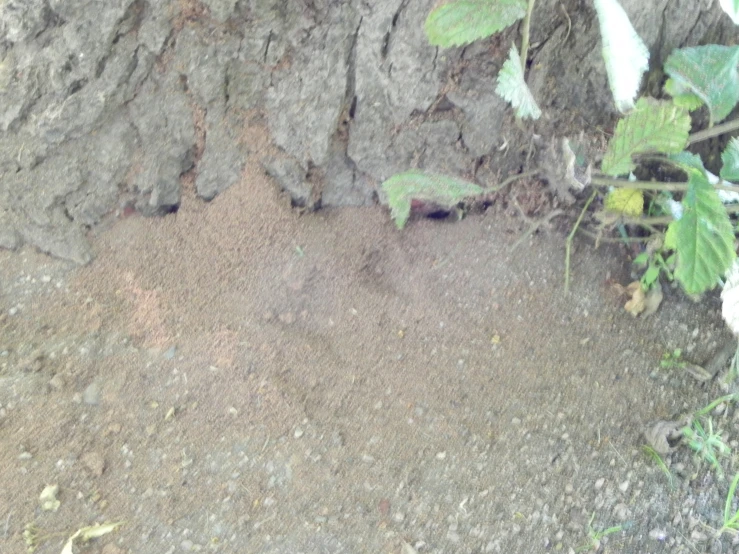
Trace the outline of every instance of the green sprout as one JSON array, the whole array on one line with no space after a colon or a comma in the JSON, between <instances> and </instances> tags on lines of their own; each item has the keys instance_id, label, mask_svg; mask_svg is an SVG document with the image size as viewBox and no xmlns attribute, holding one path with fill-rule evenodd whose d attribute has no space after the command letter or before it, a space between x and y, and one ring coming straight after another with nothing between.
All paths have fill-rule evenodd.
<instances>
[{"instance_id":1,"label":"green sprout","mask_svg":"<svg viewBox=\"0 0 739 554\"><path fill-rule=\"evenodd\" d=\"M576 549L576 552L585 552L590 551L597 552L601 546L601 540L605 537L623 530L623 526L621 525L610 527L604 530L600 531L595 530L592 526L593 521L595 517L595 513L593 513L588 524L588 533L589 543L581 546Z\"/></svg>"},{"instance_id":2,"label":"green sprout","mask_svg":"<svg viewBox=\"0 0 739 554\"><path fill-rule=\"evenodd\" d=\"M731 449L723 440L719 431L714 432L713 426L711 418L708 418L708 433L704 428L699 419L695 418L690 425L682 428L682 434L688 445L701 459L706 461L714 468L721 479L723 478L723 472L718 459L721 456L727 456L731 453Z\"/></svg>"},{"instance_id":3,"label":"green sprout","mask_svg":"<svg viewBox=\"0 0 739 554\"><path fill-rule=\"evenodd\" d=\"M664 352L660 361L660 367L663 369L683 369L687 367L687 363L682 357L682 350L678 348L671 351L673 352L667 351Z\"/></svg>"}]
</instances>

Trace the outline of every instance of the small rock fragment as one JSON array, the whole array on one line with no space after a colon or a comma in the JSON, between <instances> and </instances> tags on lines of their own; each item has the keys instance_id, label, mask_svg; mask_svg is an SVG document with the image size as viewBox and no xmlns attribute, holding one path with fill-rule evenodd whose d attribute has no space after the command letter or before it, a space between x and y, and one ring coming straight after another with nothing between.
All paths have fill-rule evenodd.
<instances>
[{"instance_id":1,"label":"small rock fragment","mask_svg":"<svg viewBox=\"0 0 739 554\"><path fill-rule=\"evenodd\" d=\"M65 381L62 375L57 373L50 379L48 383L51 389L58 391L61 391L65 385Z\"/></svg>"},{"instance_id":2,"label":"small rock fragment","mask_svg":"<svg viewBox=\"0 0 739 554\"><path fill-rule=\"evenodd\" d=\"M104 471L105 467L105 461L103 457L100 453L96 452L87 452L81 456L81 461L86 468L94 475L98 477L102 475Z\"/></svg>"},{"instance_id":3,"label":"small rock fragment","mask_svg":"<svg viewBox=\"0 0 739 554\"><path fill-rule=\"evenodd\" d=\"M40 494L39 499L42 510L49 511L57 511L60 505L60 501L55 497L58 493L59 489L58 485L47 485Z\"/></svg>"},{"instance_id":4,"label":"small rock fragment","mask_svg":"<svg viewBox=\"0 0 739 554\"><path fill-rule=\"evenodd\" d=\"M86 404L93 405L99 405L101 396L101 391L99 385L94 382L87 387L83 393L83 400Z\"/></svg>"}]
</instances>

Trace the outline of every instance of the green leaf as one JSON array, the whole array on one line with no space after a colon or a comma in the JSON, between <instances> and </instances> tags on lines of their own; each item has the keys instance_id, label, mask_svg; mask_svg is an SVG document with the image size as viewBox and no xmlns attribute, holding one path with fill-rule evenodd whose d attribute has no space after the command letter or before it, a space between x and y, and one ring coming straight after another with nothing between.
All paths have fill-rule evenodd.
<instances>
[{"instance_id":1,"label":"green leaf","mask_svg":"<svg viewBox=\"0 0 739 554\"><path fill-rule=\"evenodd\" d=\"M466 198L477 196L484 192L483 188L467 181L446 176L426 173L418 170L411 170L391 177L381 184L387 196L389 205L391 209L391 215L395 221L398 229L403 229L410 215L411 205L411 200L419 200L433 203L445 208L452 208Z\"/></svg>"},{"instance_id":2,"label":"green leaf","mask_svg":"<svg viewBox=\"0 0 739 554\"><path fill-rule=\"evenodd\" d=\"M523 70L521 65L519 53L514 43L509 52L509 57L501 69L498 75L498 81L495 92L509 102L516 110L516 117L538 119L541 115L541 111L536 102L525 81Z\"/></svg>"},{"instance_id":3,"label":"green leaf","mask_svg":"<svg viewBox=\"0 0 739 554\"><path fill-rule=\"evenodd\" d=\"M701 98L690 92L684 92L682 88L672 79L667 79L664 86L664 91L668 94L673 97L673 101L676 105L689 111L693 111L699 108L704 104Z\"/></svg>"},{"instance_id":4,"label":"green leaf","mask_svg":"<svg viewBox=\"0 0 739 554\"><path fill-rule=\"evenodd\" d=\"M649 259L649 254L646 252L642 252L637 256L633 259L632 264L640 266L644 266L648 263Z\"/></svg>"},{"instance_id":5,"label":"green leaf","mask_svg":"<svg viewBox=\"0 0 739 554\"><path fill-rule=\"evenodd\" d=\"M595 0L594 4L599 22L602 41L602 54L606 67L609 83L616 106L623 113L634 108L634 100L639 90L643 74L649 69L649 52L645 44L633 27L625 11L617 0Z\"/></svg>"},{"instance_id":6,"label":"green leaf","mask_svg":"<svg viewBox=\"0 0 739 554\"><path fill-rule=\"evenodd\" d=\"M665 234L663 246L663 250L677 250L677 221L672 221L668 226Z\"/></svg>"},{"instance_id":7,"label":"green leaf","mask_svg":"<svg viewBox=\"0 0 739 554\"><path fill-rule=\"evenodd\" d=\"M725 208L721 202L715 190L709 182L704 172L691 167L686 169L688 176L688 189L683 199L683 216L675 223L676 229L677 263L675 275L688 294L699 294L714 287L730 266L736 256L733 245L734 239L733 230Z\"/></svg>"},{"instance_id":8,"label":"green leaf","mask_svg":"<svg viewBox=\"0 0 739 554\"><path fill-rule=\"evenodd\" d=\"M624 215L635 217L641 216L643 212L644 202L644 198L643 191L638 189L622 188L617 188L608 192L605 198L604 206L607 211Z\"/></svg>"},{"instance_id":9,"label":"green leaf","mask_svg":"<svg viewBox=\"0 0 739 554\"><path fill-rule=\"evenodd\" d=\"M430 44L435 46L450 47L468 44L476 40L486 38L506 28L524 17L526 13L527 0L456 0L437 7L428 16L425 23L425 30Z\"/></svg>"},{"instance_id":10,"label":"green leaf","mask_svg":"<svg viewBox=\"0 0 739 554\"><path fill-rule=\"evenodd\" d=\"M739 138L733 137L729 142L722 155L722 159L723 165L720 172L720 178L730 181L739 181Z\"/></svg>"},{"instance_id":11,"label":"green leaf","mask_svg":"<svg viewBox=\"0 0 739 554\"><path fill-rule=\"evenodd\" d=\"M675 50L668 58L665 64L665 70L673 80L674 92L678 95L692 93L708 106L711 125L724 119L733 109L739 100L739 74L736 67L739 62L739 46L706 45Z\"/></svg>"},{"instance_id":12,"label":"green leaf","mask_svg":"<svg viewBox=\"0 0 739 554\"><path fill-rule=\"evenodd\" d=\"M671 102L659 101L649 98L640 98L635 107L635 110L620 120L602 162L602 172L612 176L618 176L628 174L636 167L632 159L633 155L651 152L658 152L669 154L682 151L687 144L691 122L688 112L675 106Z\"/></svg>"},{"instance_id":13,"label":"green leaf","mask_svg":"<svg viewBox=\"0 0 739 554\"><path fill-rule=\"evenodd\" d=\"M670 160L674 162L683 169L687 171L688 168L693 168L705 173L705 168L702 160L700 156L694 153L687 151L684 151L668 156Z\"/></svg>"}]
</instances>

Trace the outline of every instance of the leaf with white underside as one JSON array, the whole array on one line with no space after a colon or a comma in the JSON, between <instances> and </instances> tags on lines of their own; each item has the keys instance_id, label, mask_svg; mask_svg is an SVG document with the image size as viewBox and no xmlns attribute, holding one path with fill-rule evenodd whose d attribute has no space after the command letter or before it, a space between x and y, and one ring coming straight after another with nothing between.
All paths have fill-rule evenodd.
<instances>
[{"instance_id":1,"label":"leaf with white underside","mask_svg":"<svg viewBox=\"0 0 739 554\"><path fill-rule=\"evenodd\" d=\"M541 115L541 111L534 98L525 81L523 70L521 65L520 56L514 43L509 52L509 57L499 72L495 92L511 104L516 110L516 117L538 119Z\"/></svg>"},{"instance_id":2,"label":"leaf with white underside","mask_svg":"<svg viewBox=\"0 0 739 554\"><path fill-rule=\"evenodd\" d=\"M706 46L684 48L673 51L665 63L665 70L673 82L673 95L693 94L706 104L709 110L711 126L727 117L739 100L739 74L736 67L739 62L739 46L706 45Z\"/></svg>"},{"instance_id":3,"label":"leaf with white underside","mask_svg":"<svg viewBox=\"0 0 739 554\"><path fill-rule=\"evenodd\" d=\"M733 229L725 208L703 171L684 165L683 170L688 174L688 187L682 202L684 215L675 223L676 229L677 263L675 276L681 283L688 294L699 294L714 287L730 266L735 258Z\"/></svg>"},{"instance_id":4,"label":"leaf with white underside","mask_svg":"<svg viewBox=\"0 0 739 554\"><path fill-rule=\"evenodd\" d=\"M728 272L727 272L725 284L721 294L722 304L722 315L725 321L735 336L739 337L739 260L735 260Z\"/></svg>"},{"instance_id":5,"label":"leaf with white underside","mask_svg":"<svg viewBox=\"0 0 739 554\"><path fill-rule=\"evenodd\" d=\"M721 178L730 181L739 181L739 138L733 137L729 142L722 154L722 159L723 165L720 172Z\"/></svg>"},{"instance_id":6,"label":"leaf with white underside","mask_svg":"<svg viewBox=\"0 0 739 554\"><path fill-rule=\"evenodd\" d=\"M454 0L435 8L428 16L425 23L425 30L430 44L434 46L449 47L465 45L480 39L486 38L508 27L524 17L526 13L527 0Z\"/></svg>"},{"instance_id":7,"label":"leaf with white underside","mask_svg":"<svg viewBox=\"0 0 739 554\"><path fill-rule=\"evenodd\" d=\"M619 121L602 162L602 170L605 174L613 176L626 175L636 167L632 159L634 155L652 152L668 154L681 152L687 145L691 122L689 114L683 109L675 106L670 102L660 101L649 98L640 98L632 112Z\"/></svg>"},{"instance_id":8,"label":"leaf with white underside","mask_svg":"<svg viewBox=\"0 0 739 554\"><path fill-rule=\"evenodd\" d=\"M649 69L649 52L646 46L633 27L626 13L617 0L595 0L595 8L598 16L602 41L602 53L606 68L610 87L617 108L623 113L633 108L635 99L639 90L643 74Z\"/></svg>"},{"instance_id":9,"label":"leaf with white underside","mask_svg":"<svg viewBox=\"0 0 739 554\"><path fill-rule=\"evenodd\" d=\"M441 207L452 208L467 198L477 196L484 192L483 188L467 181L446 176L427 173L417 170L412 170L392 176L382 183L382 187L387 196L388 204L391 209L391 214L399 230L404 227L410 215L412 200L431 202Z\"/></svg>"},{"instance_id":10,"label":"leaf with white underside","mask_svg":"<svg viewBox=\"0 0 739 554\"><path fill-rule=\"evenodd\" d=\"M735 25L739 25L739 0L718 0L721 7L727 14L731 18Z\"/></svg>"}]
</instances>

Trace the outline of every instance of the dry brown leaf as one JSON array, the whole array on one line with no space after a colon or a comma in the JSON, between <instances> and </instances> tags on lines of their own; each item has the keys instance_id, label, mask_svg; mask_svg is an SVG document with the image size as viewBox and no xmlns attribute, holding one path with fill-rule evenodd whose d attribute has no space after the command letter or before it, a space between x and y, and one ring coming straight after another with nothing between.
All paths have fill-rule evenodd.
<instances>
[{"instance_id":1,"label":"dry brown leaf","mask_svg":"<svg viewBox=\"0 0 739 554\"><path fill-rule=\"evenodd\" d=\"M627 312L636 317L646 309L646 296L639 281L636 281L629 284L626 288L626 293L631 296L631 299L625 303L624 307Z\"/></svg>"},{"instance_id":2,"label":"dry brown leaf","mask_svg":"<svg viewBox=\"0 0 739 554\"><path fill-rule=\"evenodd\" d=\"M676 447L682 436L683 423L676 421L662 421L657 422L644 431L645 438L650 446L660 455L666 455L672 452Z\"/></svg>"},{"instance_id":3,"label":"dry brown leaf","mask_svg":"<svg viewBox=\"0 0 739 554\"><path fill-rule=\"evenodd\" d=\"M663 299L663 293L661 285L658 281L649 290L646 294L645 301L644 300L645 308L643 313L643 317L647 317L655 313L659 307Z\"/></svg>"}]
</instances>

